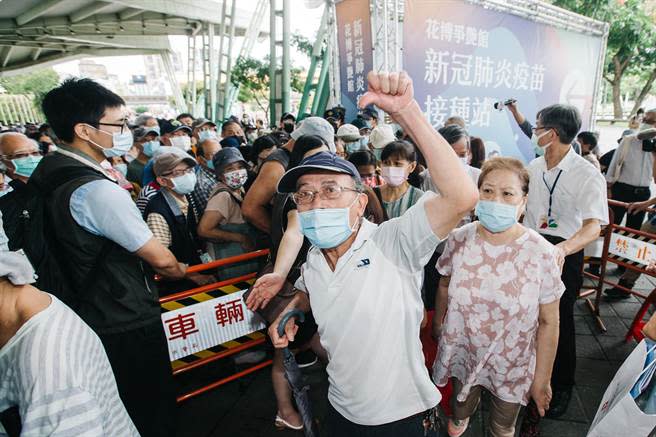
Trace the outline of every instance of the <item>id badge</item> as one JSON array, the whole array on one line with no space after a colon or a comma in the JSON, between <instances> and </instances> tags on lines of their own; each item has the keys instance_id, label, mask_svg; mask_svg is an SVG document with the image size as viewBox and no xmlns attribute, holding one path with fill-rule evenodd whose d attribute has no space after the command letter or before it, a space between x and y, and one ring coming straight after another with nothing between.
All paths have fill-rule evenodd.
<instances>
[{"instance_id":1,"label":"id badge","mask_svg":"<svg viewBox=\"0 0 656 437\"><path fill-rule=\"evenodd\" d=\"M213 261L212 257L206 252L203 252L200 256L201 262L204 264L206 264Z\"/></svg>"},{"instance_id":2,"label":"id badge","mask_svg":"<svg viewBox=\"0 0 656 437\"><path fill-rule=\"evenodd\" d=\"M540 229L554 229L558 228L558 224L556 218L554 217L549 217L545 215L543 215L540 220Z\"/></svg>"}]
</instances>

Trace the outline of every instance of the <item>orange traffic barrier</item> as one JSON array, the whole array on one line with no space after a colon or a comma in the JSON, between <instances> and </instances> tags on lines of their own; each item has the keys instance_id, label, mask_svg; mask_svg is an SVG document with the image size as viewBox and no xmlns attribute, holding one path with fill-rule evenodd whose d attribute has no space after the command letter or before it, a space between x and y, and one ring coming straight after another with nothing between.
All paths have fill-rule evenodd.
<instances>
[{"instance_id":1,"label":"orange traffic barrier","mask_svg":"<svg viewBox=\"0 0 656 437\"><path fill-rule=\"evenodd\" d=\"M175 377L211 363L257 346L263 344L266 340L264 336L260 334L259 338L255 338L198 360L179 366L172 371ZM245 275L216 282L166 296L159 299L160 305L185 299L197 295L220 289L220 288L237 284L253 279L257 276L257 271ZM265 360L241 371L179 396L176 402L181 403L191 398L210 391L239 378L257 371L272 364L272 360ZM186 273L194 273L213 269L227 265L268 256L270 250L260 250L189 267ZM155 280L163 280L158 275Z\"/></svg>"}]
</instances>

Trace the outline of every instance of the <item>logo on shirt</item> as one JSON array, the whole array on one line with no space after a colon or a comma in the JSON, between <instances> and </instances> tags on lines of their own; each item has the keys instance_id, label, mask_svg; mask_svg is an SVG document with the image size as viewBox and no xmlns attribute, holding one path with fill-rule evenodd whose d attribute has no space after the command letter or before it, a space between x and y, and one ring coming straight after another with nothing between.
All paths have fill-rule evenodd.
<instances>
[{"instance_id":1,"label":"logo on shirt","mask_svg":"<svg viewBox=\"0 0 656 437\"><path fill-rule=\"evenodd\" d=\"M370 265L370 261L367 257L366 259L361 259L359 263L358 263L356 267L359 268L365 267Z\"/></svg>"}]
</instances>

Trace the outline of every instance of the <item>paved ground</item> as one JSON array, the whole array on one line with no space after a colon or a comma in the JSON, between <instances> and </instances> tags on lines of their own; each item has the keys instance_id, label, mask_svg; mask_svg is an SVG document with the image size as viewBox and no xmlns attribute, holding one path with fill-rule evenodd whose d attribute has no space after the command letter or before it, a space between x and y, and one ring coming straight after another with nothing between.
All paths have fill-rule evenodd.
<instances>
[{"instance_id":1,"label":"paved ground","mask_svg":"<svg viewBox=\"0 0 656 437\"><path fill-rule=\"evenodd\" d=\"M640 304L637 299L632 298L626 301L611 303L604 302L601 307L601 313L608 330L604 335L599 332L583 300L578 301L576 306L577 364L577 384L569 410L560 420L544 420L542 424L542 436L577 437L585 436L607 386L624 359L636 343L624 343L624 336ZM302 433L276 430L273 425L276 408L271 386L270 371L266 369L258 372L191 400L181 406L180 411L181 428L178 435L182 437L218 436L225 437L270 437L302 436ZM311 395L317 418L323 419L326 409L327 382L324 370L320 365L315 365L306 372L312 386ZM472 422L470 428L464 436L471 437L487 436L483 420L487 406L485 401ZM652 278L639 280L638 287L647 291L654 287Z\"/></svg>"}]
</instances>

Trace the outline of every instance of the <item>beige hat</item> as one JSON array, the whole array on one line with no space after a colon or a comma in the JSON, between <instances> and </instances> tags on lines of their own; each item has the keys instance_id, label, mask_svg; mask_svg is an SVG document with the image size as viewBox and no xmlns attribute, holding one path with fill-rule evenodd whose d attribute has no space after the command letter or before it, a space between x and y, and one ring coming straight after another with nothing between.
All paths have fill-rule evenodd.
<instances>
[{"instance_id":1,"label":"beige hat","mask_svg":"<svg viewBox=\"0 0 656 437\"><path fill-rule=\"evenodd\" d=\"M188 164L192 167L196 167L197 163L195 159L188 155L186 156L182 156L176 153L166 153L158 156L154 159L153 164L153 173L158 177L173 171L175 167L179 164L183 162Z\"/></svg>"},{"instance_id":2,"label":"beige hat","mask_svg":"<svg viewBox=\"0 0 656 437\"><path fill-rule=\"evenodd\" d=\"M351 142L359 140L362 136L360 134L359 129L355 126L351 124L345 124L340 126L337 131L336 136L346 142Z\"/></svg>"},{"instance_id":3,"label":"beige hat","mask_svg":"<svg viewBox=\"0 0 656 437\"><path fill-rule=\"evenodd\" d=\"M372 130L370 135L369 140L375 149L382 149L388 144L396 140L393 130L391 125L382 124L384 125L379 125Z\"/></svg>"}]
</instances>

